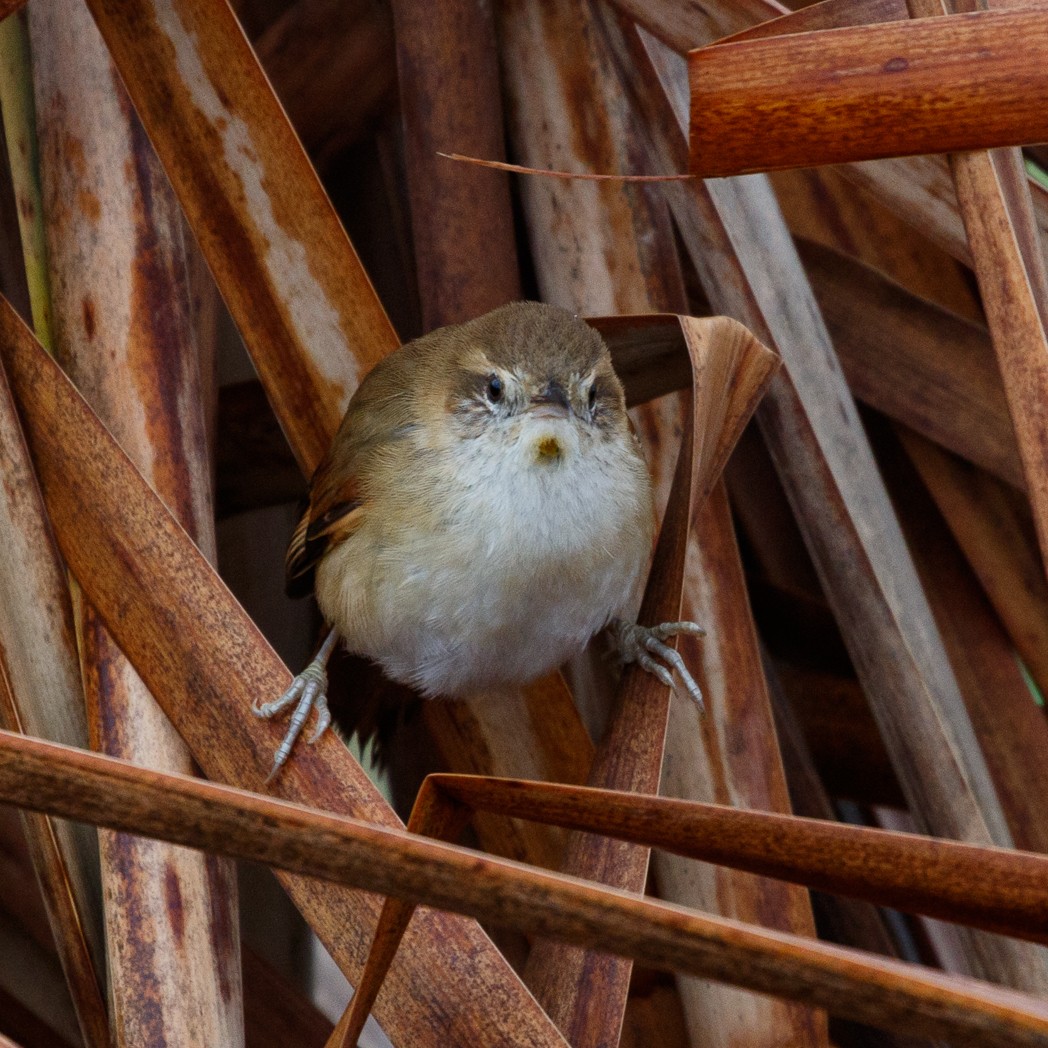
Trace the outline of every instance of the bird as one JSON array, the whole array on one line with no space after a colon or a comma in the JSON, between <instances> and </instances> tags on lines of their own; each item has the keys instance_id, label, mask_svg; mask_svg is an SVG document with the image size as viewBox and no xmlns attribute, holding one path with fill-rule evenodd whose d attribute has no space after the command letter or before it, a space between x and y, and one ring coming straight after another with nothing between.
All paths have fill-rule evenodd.
<instances>
[{"instance_id":1,"label":"bird","mask_svg":"<svg viewBox=\"0 0 1048 1048\"><path fill-rule=\"evenodd\" d=\"M313 742L329 727L326 665L340 637L346 649L378 664L386 676L430 698L463 697L529 682L563 665L607 627L621 660L637 663L702 706L702 694L678 652L664 642L676 635L705 633L695 622L673 622L644 627L629 619L637 604L653 548L655 515L651 481L606 344L595 329L569 310L538 302L514 302L467 322L437 329L395 349L367 374L351 399L334 441L310 482L307 505L290 541L286 559L286 589L292 597L313 593L330 630L315 658L278 699L252 707L259 717L271 718L294 706L286 736L276 752L271 778L286 761L312 710L317 710Z\"/></svg>"}]
</instances>

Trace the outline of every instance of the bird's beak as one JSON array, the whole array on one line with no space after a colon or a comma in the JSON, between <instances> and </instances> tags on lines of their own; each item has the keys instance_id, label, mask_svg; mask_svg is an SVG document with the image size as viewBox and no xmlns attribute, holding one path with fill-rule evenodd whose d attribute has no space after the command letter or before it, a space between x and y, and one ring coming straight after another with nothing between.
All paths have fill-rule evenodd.
<instances>
[{"instance_id":1,"label":"bird's beak","mask_svg":"<svg viewBox=\"0 0 1048 1048\"><path fill-rule=\"evenodd\" d=\"M571 404L567 393L559 383L551 380L540 394L531 398L529 413L535 418L568 418L571 414Z\"/></svg>"}]
</instances>

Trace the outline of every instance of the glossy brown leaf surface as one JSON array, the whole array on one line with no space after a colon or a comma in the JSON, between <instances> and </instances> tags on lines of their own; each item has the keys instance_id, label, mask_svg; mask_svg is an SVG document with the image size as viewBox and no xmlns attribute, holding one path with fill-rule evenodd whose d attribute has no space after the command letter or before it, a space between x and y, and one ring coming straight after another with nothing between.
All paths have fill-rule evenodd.
<instances>
[{"instance_id":1,"label":"glossy brown leaf surface","mask_svg":"<svg viewBox=\"0 0 1048 1048\"><path fill-rule=\"evenodd\" d=\"M786 993L855 1018L910 1032L949 1035L957 1044L1031 1046L1048 1045L1048 1008L1037 998L803 939L689 911L421 838L415 835L188 778L144 771L113 759L1 732L0 791L6 799L130 831L157 833L169 839L244 857L261 858L289 869L480 916L529 931L627 953L651 964L733 981L767 992Z\"/></svg>"},{"instance_id":2,"label":"glossy brown leaf surface","mask_svg":"<svg viewBox=\"0 0 1048 1048\"><path fill-rule=\"evenodd\" d=\"M1048 914L1045 910L1048 858L1036 853L975 846L909 834L897 834L820 820L585 787L450 775L431 776L428 788L449 803L544 821L646 844L683 856L744 868L750 872L791 880L822 890L864 898L885 905L927 913L966 924L976 924L1033 941L1048 941ZM443 837L429 824L427 835Z\"/></svg>"},{"instance_id":3,"label":"glossy brown leaf surface","mask_svg":"<svg viewBox=\"0 0 1048 1048\"><path fill-rule=\"evenodd\" d=\"M1035 143L1048 136L1048 124L1039 101L1046 87L1038 78L1048 66L1048 34L1041 11L980 11L940 21L928 19L837 28L828 35L812 32L725 43L697 50L690 55L692 109L690 170L704 178L895 156ZM1022 50L1011 45L1018 37L1025 41Z\"/></svg>"}]
</instances>

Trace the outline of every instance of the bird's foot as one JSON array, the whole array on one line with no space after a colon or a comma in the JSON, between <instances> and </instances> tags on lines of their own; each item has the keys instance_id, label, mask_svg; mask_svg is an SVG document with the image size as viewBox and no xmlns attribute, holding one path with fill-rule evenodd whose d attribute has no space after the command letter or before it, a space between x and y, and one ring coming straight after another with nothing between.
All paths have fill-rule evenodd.
<instances>
[{"instance_id":1,"label":"bird's foot","mask_svg":"<svg viewBox=\"0 0 1048 1048\"><path fill-rule=\"evenodd\" d=\"M252 710L256 716L267 719L277 716L294 703L294 708L287 731L275 754L273 766L266 781L272 780L287 760L297 739L301 733L311 710L316 709L316 725L308 740L310 744L315 743L332 723L327 701L327 662L334 644L336 635L333 631L325 641L315 658L304 670L295 677L290 686L280 697L267 703L253 705Z\"/></svg>"},{"instance_id":2,"label":"bird's foot","mask_svg":"<svg viewBox=\"0 0 1048 1048\"><path fill-rule=\"evenodd\" d=\"M689 697L703 710L704 704L701 690L688 670L680 654L665 643L666 639L677 635L704 636L706 631L695 623L687 621L664 623L650 628L621 620L614 620L611 624L611 630L620 656L624 663L635 662L676 692L680 690L672 671L676 671L680 683Z\"/></svg>"}]
</instances>

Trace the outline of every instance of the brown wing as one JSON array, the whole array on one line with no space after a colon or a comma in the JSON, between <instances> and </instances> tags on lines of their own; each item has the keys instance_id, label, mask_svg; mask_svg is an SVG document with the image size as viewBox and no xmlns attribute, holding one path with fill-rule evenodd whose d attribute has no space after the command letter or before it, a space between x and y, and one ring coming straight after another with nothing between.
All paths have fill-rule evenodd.
<instances>
[{"instance_id":1,"label":"brown wing","mask_svg":"<svg viewBox=\"0 0 1048 1048\"><path fill-rule=\"evenodd\" d=\"M334 491L314 482L309 501L291 538L285 560L285 590L290 597L304 596L312 592L316 565L330 549L342 542L360 525L364 512L362 499L356 495L353 478Z\"/></svg>"},{"instance_id":2,"label":"brown wing","mask_svg":"<svg viewBox=\"0 0 1048 1048\"><path fill-rule=\"evenodd\" d=\"M373 479L376 461L388 454L390 448L405 440L416 427L412 379L416 358L424 353L433 340L422 339L404 346L377 364L363 381L354 396L328 453L311 480L308 504L291 539L285 562L285 589L291 597L311 593L315 567L326 554L359 528L364 518L370 486L367 478Z\"/></svg>"}]
</instances>

